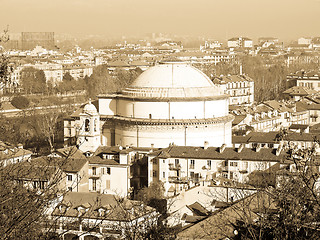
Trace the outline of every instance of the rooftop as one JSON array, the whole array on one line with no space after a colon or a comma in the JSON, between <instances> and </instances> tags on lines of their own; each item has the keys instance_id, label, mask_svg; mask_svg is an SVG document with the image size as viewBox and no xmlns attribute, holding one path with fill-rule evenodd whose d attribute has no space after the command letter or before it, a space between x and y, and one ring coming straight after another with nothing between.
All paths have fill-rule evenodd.
<instances>
[{"instance_id":1,"label":"rooftop","mask_svg":"<svg viewBox=\"0 0 320 240\"><path fill-rule=\"evenodd\" d=\"M234 160L257 161L275 161L277 162L282 160L286 155L284 152L281 152L279 156L276 155L276 149L266 148L261 148L258 152L254 149L248 148L244 148L240 151L236 148L227 147L222 151L220 151L220 147L209 147L206 149L202 147L182 146L172 146L149 154L161 158L177 158L200 159L228 160Z\"/></svg>"},{"instance_id":2,"label":"rooftop","mask_svg":"<svg viewBox=\"0 0 320 240\"><path fill-rule=\"evenodd\" d=\"M65 194L65 195L61 203L57 206L53 212L53 215L58 216L62 215L65 217L79 217L79 212L77 208L81 207L86 209L81 216L82 218L99 219L114 221L132 221L135 219L151 213L156 211L152 208L147 206L141 205L140 201L126 200L120 201L116 199L115 195L107 194L91 193L69 192ZM99 214L99 209L103 210L103 215ZM58 207L61 206L61 209Z\"/></svg>"},{"instance_id":3,"label":"rooftop","mask_svg":"<svg viewBox=\"0 0 320 240\"><path fill-rule=\"evenodd\" d=\"M122 90L122 94L137 97L154 97L167 98L174 97L178 98L193 97L206 97L220 95L222 94L219 88L212 83L209 77L199 70L183 62L168 62L151 67L140 75L137 78L130 86Z\"/></svg>"}]
</instances>

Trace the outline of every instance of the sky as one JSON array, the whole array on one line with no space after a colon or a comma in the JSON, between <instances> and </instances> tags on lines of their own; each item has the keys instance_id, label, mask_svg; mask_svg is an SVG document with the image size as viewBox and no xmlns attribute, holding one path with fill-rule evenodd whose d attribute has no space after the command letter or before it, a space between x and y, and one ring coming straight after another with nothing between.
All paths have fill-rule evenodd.
<instances>
[{"instance_id":1,"label":"sky","mask_svg":"<svg viewBox=\"0 0 320 240\"><path fill-rule=\"evenodd\" d=\"M141 35L151 33L165 33L181 35L202 36L220 39L225 39L237 36L245 36L253 38L262 37L278 37L282 39L295 39L302 36L320 36L320 0L0 0L0 27L5 28L8 24L10 32L39 32L37 31L77 34L91 34L108 36L129 35Z\"/></svg>"}]
</instances>

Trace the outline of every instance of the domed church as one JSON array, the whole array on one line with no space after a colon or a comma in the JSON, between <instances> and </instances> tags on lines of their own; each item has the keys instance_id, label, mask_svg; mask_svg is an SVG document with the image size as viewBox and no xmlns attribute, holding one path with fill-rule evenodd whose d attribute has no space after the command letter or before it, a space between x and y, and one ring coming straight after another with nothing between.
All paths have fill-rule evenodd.
<instances>
[{"instance_id":1,"label":"domed church","mask_svg":"<svg viewBox=\"0 0 320 240\"><path fill-rule=\"evenodd\" d=\"M94 151L99 145L112 146L116 145L142 147L167 147L171 144L182 146L220 146L224 144L231 147L231 126L233 118L228 112L228 95L223 94L222 90L217 86L201 71L185 63L177 62L165 62L150 68L144 72L128 87L115 94L103 94L98 96L98 111L91 102L85 106L80 116L80 122L77 126L81 126L79 135L80 149L84 151Z\"/></svg>"}]
</instances>

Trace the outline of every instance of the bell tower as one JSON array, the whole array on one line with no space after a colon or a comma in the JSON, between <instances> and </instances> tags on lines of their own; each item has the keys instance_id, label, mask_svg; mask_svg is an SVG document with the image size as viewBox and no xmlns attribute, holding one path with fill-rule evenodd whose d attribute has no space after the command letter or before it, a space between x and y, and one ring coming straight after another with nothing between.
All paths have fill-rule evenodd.
<instances>
[{"instance_id":1,"label":"bell tower","mask_svg":"<svg viewBox=\"0 0 320 240\"><path fill-rule=\"evenodd\" d=\"M100 116L96 108L91 102L89 99L89 103L84 106L82 113L80 113L80 123L79 130L78 145L80 150L84 152L95 152L97 148L101 145L100 128Z\"/></svg>"}]
</instances>

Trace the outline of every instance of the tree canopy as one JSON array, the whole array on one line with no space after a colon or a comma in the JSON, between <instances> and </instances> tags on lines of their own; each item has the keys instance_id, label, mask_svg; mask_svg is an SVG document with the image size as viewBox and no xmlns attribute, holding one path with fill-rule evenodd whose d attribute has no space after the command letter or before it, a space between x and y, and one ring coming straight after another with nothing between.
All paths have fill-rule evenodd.
<instances>
[{"instance_id":1,"label":"tree canopy","mask_svg":"<svg viewBox=\"0 0 320 240\"><path fill-rule=\"evenodd\" d=\"M38 70L32 67L26 67L28 68L24 68L21 72L21 78L20 83L22 87L25 91L27 93L43 93L46 91L47 87L46 81L46 77L43 71L44 70Z\"/></svg>"}]
</instances>

